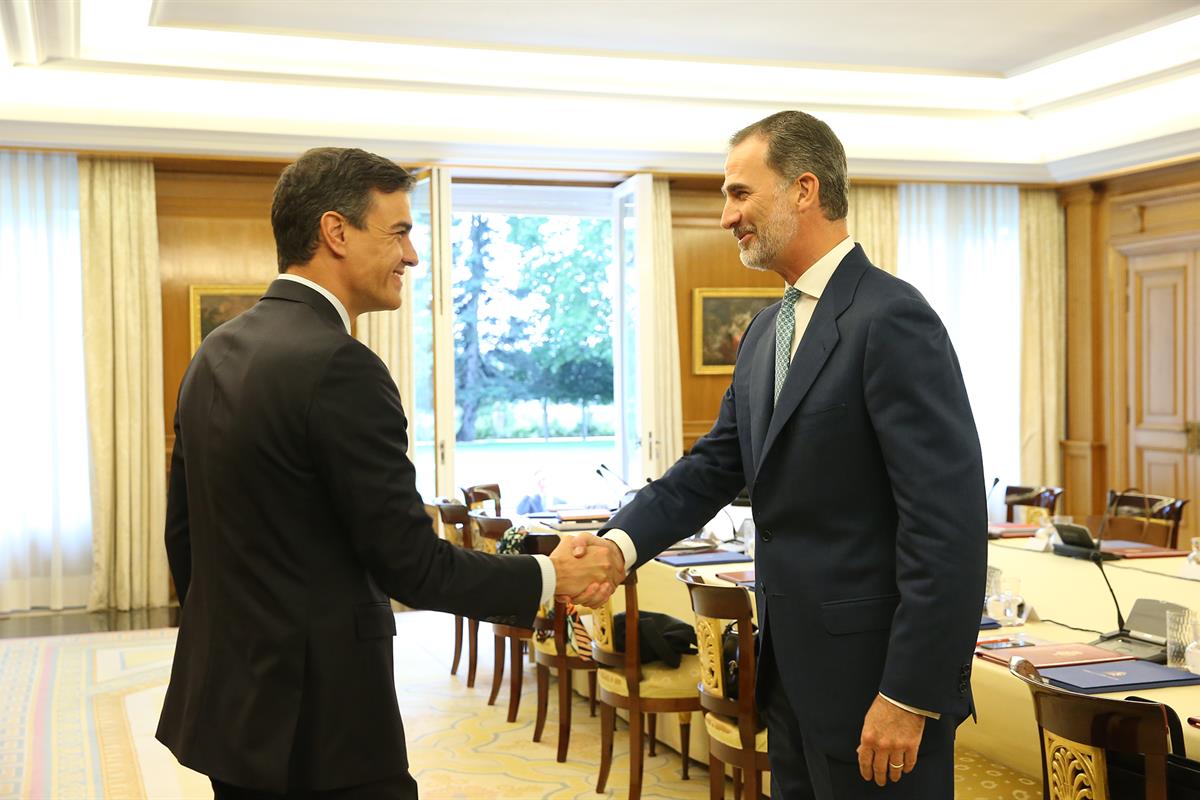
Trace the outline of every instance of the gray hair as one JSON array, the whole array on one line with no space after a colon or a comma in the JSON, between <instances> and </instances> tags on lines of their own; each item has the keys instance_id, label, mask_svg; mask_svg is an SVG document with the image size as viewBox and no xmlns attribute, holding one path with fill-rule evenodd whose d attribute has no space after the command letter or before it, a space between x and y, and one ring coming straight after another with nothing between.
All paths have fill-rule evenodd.
<instances>
[{"instance_id":1,"label":"gray hair","mask_svg":"<svg viewBox=\"0 0 1200 800\"><path fill-rule=\"evenodd\" d=\"M848 211L848 173L846 155L841 142L826 123L802 111L782 111L767 117L744 128L730 138L730 148L753 136L761 136L768 142L766 164L780 176L784 185L790 185L805 172L811 172L819 180L819 200L824 216L831 221L846 218Z\"/></svg>"}]
</instances>

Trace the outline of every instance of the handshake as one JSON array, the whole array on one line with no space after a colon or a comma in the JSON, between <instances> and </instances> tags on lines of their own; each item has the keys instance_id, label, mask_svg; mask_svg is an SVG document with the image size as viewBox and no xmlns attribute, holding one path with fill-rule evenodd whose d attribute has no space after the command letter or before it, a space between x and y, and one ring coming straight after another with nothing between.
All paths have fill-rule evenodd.
<instances>
[{"instance_id":1,"label":"handshake","mask_svg":"<svg viewBox=\"0 0 1200 800\"><path fill-rule=\"evenodd\" d=\"M557 578L555 590L556 597L582 606L595 607L604 603L624 580L626 573L623 553L614 542L588 533L582 533L575 536L562 536L558 545L549 556L555 568Z\"/></svg>"}]
</instances>

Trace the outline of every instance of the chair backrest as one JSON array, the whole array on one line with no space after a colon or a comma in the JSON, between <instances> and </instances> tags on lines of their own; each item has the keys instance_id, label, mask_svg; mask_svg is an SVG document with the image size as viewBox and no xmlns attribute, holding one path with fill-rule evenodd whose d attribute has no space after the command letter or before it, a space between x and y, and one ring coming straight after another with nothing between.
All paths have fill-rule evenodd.
<instances>
[{"instance_id":1,"label":"chair backrest","mask_svg":"<svg viewBox=\"0 0 1200 800\"><path fill-rule=\"evenodd\" d=\"M460 503L444 498L436 498L432 504L426 504L426 511L435 519L435 526L443 538L458 546L472 549L472 537L471 532L468 528L468 512L467 507Z\"/></svg>"},{"instance_id":2,"label":"chair backrest","mask_svg":"<svg viewBox=\"0 0 1200 800\"><path fill-rule=\"evenodd\" d=\"M699 685L701 706L708 710L747 721L743 737L743 747L753 749L755 735L760 727L754 698L756 669L753 624L753 610L748 592L744 587L706 583L702 576L689 569L681 569L676 578L687 585L692 607L696 618L695 625L699 654L701 681ZM725 649L724 634L728 621L733 623L737 638L737 685L734 699L726 683L728 674Z\"/></svg>"},{"instance_id":3,"label":"chair backrest","mask_svg":"<svg viewBox=\"0 0 1200 800\"><path fill-rule=\"evenodd\" d=\"M1107 751L1142 754L1145 758L1145 800L1167 800L1167 755L1170 751L1167 713L1162 704L1096 697L1063 690L1047 684L1033 665L1023 658L1014 657L1010 663L1010 672L1025 682L1031 692L1042 746L1043 782L1047 800L1074 800L1085 797L1095 800L1127 800L1113 797L1109 789Z\"/></svg>"},{"instance_id":4,"label":"chair backrest","mask_svg":"<svg viewBox=\"0 0 1200 800\"><path fill-rule=\"evenodd\" d=\"M1058 500L1063 492L1063 488L1046 486L1006 486L1004 500L1006 507L1007 522L1014 522L1014 509L1018 506L1023 506L1044 509L1049 516L1054 516Z\"/></svg>"},{"instance_id":5,"label":"chair backrest","mask_svg":"<svg viewBox=\"0 0 1200 800\"><path fill-rule=\"evenodd\" d=\"M1106 508L1107 514L1113 517L1135 517L1159 523L1145 526L1147 532L1143 540L1171 547L1178 547L1178 536L1184 508L1189 501L1172 497L1146 494L1134 489L1128 489L1120 492L1109 490ZM1168 529L1165 541L1158 541L1162 536L1161 531L1164 527Z\"/></svg>"},{"instance_id":6,"label":"chair backrest","mask_svg":"<svg viewBox=\"0 0 1200 800\"><path fill-rule=\"evenodd\" d=\"M474 549L484 552L495 554L499 542L512 525L510 519L489 515L483 511L469 511L468 516L473 536Z\"/></svg>"},{"instance_id":7,"label":"chair backrest","mask_svg":"<svg viewBox=\"0 0 1200 800\"><path fill-rule=\"evenodd\" d=\"M621 652L615 647L613 606L611 597L600 607L593 610L593 660L601 665L622 670L627 683L630 700L636 701L639 697L639 686L642 678L641 671L640 643L638 633L639 611L637 589L637 570L631 570L622 584L625 595L625 648Z\"/></svg>"},{"instance_id":8,"label":"chair backrest","mask_svg":"<svg viewBox=\"0 0 1200 800\"><path fill-rule=\"evenodd\" d=\"M499 485L494 483L489 484L482 484L461 488L467 506L471 510L484 510L491 504L493 517L501 517L501 498Z\"/></svg>"}]
</instances>

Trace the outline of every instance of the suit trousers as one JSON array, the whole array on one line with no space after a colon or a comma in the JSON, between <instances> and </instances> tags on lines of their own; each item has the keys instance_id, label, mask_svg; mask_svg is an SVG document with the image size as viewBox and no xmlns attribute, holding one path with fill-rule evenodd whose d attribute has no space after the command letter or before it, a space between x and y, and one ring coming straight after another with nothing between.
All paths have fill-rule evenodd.
<instances>
[{"instance_id":1,"label":"suit trousers","mask_svg":"<svg viewBox=\"0 0 1200 800\"><path fill-rule=\"evenodd\" d=\"M210 779L214 790L214 800L418 800L418 787L410 773L406 771L400 774L365 784L322 791L290 790L281 794L230 785L214 778Z\"/></svg>"},{"instance_id":2,"label":"suit trousers","mask_svg":"<svg viewBox=\"0 0 1200 800\"><path fill-rule=\"evenodd\" d=\"M897 782L881 787L862 778L857 762L830 756L813 744L813 737L805 736L784 687L768 636L760 655L756 699L760 714L768 729L771 800L953 800L954 726L945 716L939 720L927 719L917 766Z\"/></svg>"}]
</instances>

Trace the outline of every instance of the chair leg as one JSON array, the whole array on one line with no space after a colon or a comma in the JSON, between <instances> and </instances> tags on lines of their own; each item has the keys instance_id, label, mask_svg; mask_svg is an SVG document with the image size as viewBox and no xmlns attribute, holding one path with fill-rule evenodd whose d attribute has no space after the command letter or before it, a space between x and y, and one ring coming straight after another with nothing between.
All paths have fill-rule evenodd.
<instances>
[{"instance_id":1,"label":"chair leg","mask_svg":"<svg viewBox=\"0 0 1200 800\"><path fill-rule=\"evenodd\" d=\"M601 704L600 714L601 726L601 758L596 793L604 793L611 766L613 753L613 742L615 723L615 708L606 704Z\"/></svg>"},{"instance_id":2,"label":"chair leg","mask_svg":"<svg viewBox=\"0 0 1200 800\"><path fill-rule=\"evenodd\" d=\"M588 688L589 694L590 716L594 718L597 712L597 672L591 669L588 673Z\"/></svg>"},{"instance_id":3,"label":"chair leg","mask_svg":"<svg viewBox=\"0 0 1200 800\"><path fill-rule=\"evenodd\" d=\"M710 752L709 757L709 785L710 791L709 796L710 800L724 800L724 786L725 782L724 765L717 757Z\"/></svg>"},{"instance_id":4,"label":"chair leg","mask_svg":"<svg viewBox=\"0 0 1200 800\"><path fill-rule=\"evenodd\" d=\"M510 696L507 722L516 722L520 702L523 680L523 666L522 662L523 652L523 641L516 637L510 637L511 666L510 685Z\"/></svg>"},{"instance_id":5,"label":"chair leg","mask_svg":"<svg viewBox=\"0 0 1200 800\"><path fill-rule=\"evenodd\" d=\"M740 768L735 765L732 770L733 774L733 795L736 800L743 798L742 787L742 772Z\"/></svg>"},{"instance_id":6,"label":"chair leg","mask_svg":"<svg viewBox=\"0 0 1200 800\"><path fill-rule=\"evenodd\" d=\"M558 695L559 709L558 742L556 758L557 762L561 763L566 761L569 746L572 711L572 690L571 673L564 664L559 666L558 673Z\"/></svg>"},{"instance_id":7,"label":"chair leg","mask_svg":"<svg viewBox=\"0 0 1200 800\"><path fill-rule=\"evenodd\" d=\"M760 783L761 779L761 774L757 769L751 768L743 771L745 778L743 797L749 800L759 800L761 789Z\"/></svg>"},{"instance_id":8,"label":"chair leg","mask_svg":"<svg viewBox=\"0 0 1200 800\"><path fill-rule=\"evenodd\" d=\"M478 628L479 624L477 620L468 619L468 667L467 688L473 688L475 684L477 661L477 650Z\"/></svg>"},{"instance_id":9,"label":"chair leg","mask_svg":"<svg viewBox=\"0 0 1200 800\"><path fill-rule=\"evenodd\" d=\"M459 665L462 651L463 627L463 618L459 615L454 616L455 630L455 641L450 674L455 675Z\"/></svg>"},{"instance_id":10,"label":"chair leg","mask_svg":"<svg viewBox=\"0 0 1200 800\"><path fill-rule=\"evenodd\" d=\"M542 736L547 715L548 698L549 690L548 686L549 676L549 668L539 663L536 669L537 697L537 708L535 726L533 734L533 742L540 742Z\"/></svg>"},{"instance_id":11,"label":"chair leg","mask_svg":"<svg viewBox=\"0 0 1200 800\"><path fill-rule=\"evenodd\" d=\"M504 637L498 636L494 636L494 650L495 654L494 659L493 682L490 695L488 701L488 705L493 705L498 695L503 678L505 663L505 642Z\"/></svg>"},{"instance_id":12,"label":"chair leg","mask_svg":"<svg viewBox=\"0 0 1200 800\"><path fill-rule=\"evenodd\" d=\"M656 756L656 732L657 714L653 713L647 714L648 720L649 750L649 755L652 757Z\"/></svg>"},{"instance_id":13,"label":"chair leg","mask_svg":"<svg viewBox=\"0 0 1200 800\"><path fill-rule=\"evenodd\" d=\"M690 750L690 714L685 718L680 718L680 751L682 759L682 780L689 780Z\"/></svg>"},{"instance_id":14,"label":"chair leg","mask_svg":"<svg viewBox=\"0 0 1200 800\"><path fill-rule=\"evenodd\" d=\"M628 796L628 800L640 800L640 795L643 779L644 757L644 728L645 724L644 715L640 710L631 709L629 713L630 731L630 780Z\"/></svg>"}]
</instances>

